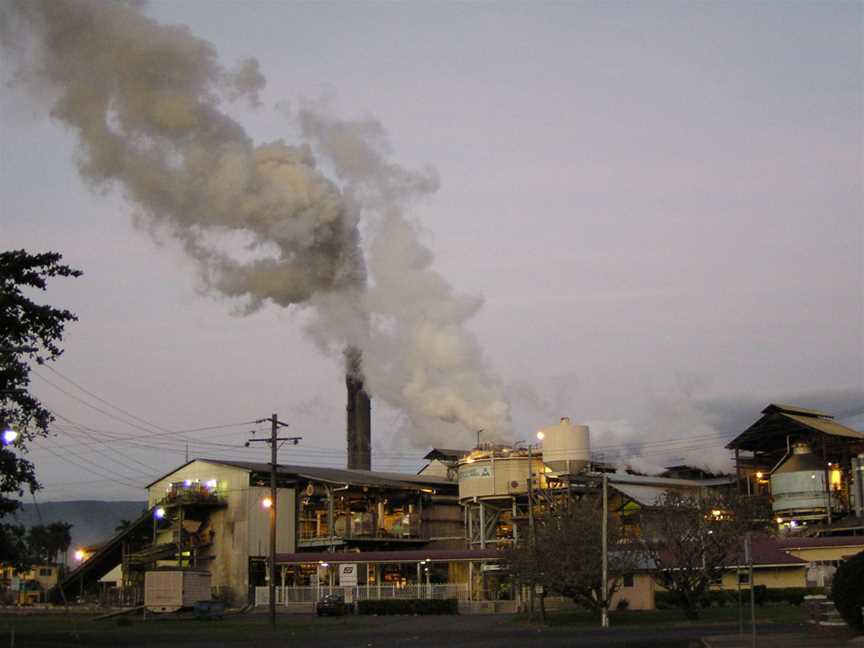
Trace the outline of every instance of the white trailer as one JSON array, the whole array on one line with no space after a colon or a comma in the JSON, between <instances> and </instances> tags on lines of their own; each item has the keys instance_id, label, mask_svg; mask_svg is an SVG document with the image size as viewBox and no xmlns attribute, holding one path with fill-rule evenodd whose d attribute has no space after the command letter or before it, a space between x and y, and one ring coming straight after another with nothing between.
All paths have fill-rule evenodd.
<instances>
[{"instance_id":1,"label":"white trailer","mask_svg":"<svg viewBox=\"0 0 864 648\"><path fill-rule=\"evenodd\" d=\"M184 608L191 608L197 601L209 601L211 597L211 580L210 573L204 570L176 569L163 569L145 572L145 606L148 611L155 612L174 612Z\"/></svg>"}]
</instances>

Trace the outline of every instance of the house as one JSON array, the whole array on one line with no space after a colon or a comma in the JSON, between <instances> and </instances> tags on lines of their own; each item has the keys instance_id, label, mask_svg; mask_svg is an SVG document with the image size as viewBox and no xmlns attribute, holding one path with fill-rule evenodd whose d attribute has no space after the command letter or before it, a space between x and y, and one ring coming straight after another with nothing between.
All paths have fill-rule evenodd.
<instances>
[{"instance_id":1,"label":"house","mask_svg":"<svg viewBox=\"0 0 864 648\"><path fill-rule=\"evenodd\" d=\"M10 566L0 566L0 588L6 593L5 597L8 603L19 605L30 605L47 601L47 593L58 583L61 567L56 564L41 564L32 566L29 570L21 572Z\"/></svg>"}]
</instances>

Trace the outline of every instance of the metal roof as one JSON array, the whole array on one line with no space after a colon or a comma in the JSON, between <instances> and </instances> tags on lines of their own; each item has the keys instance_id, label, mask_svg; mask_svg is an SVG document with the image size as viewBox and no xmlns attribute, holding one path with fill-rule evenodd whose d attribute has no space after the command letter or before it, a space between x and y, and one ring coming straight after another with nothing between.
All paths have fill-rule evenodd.
<instances>
[{"instance_id":1,"label":"metal roof","mask_svg":"<svg viewBox=\"0 0 864 648\"><path fill-rule=\"evenodd\" d=\"M836 422L830 415L814 410L792 406L771 404L763 410L763 416L733 440L727 444L726 448L753 451L785 449L786 437L792 434L806 434L819 433L827 436L864 442L864 434Z\"/></svg>"},{"instance_id":2,"label":"metal roof","mask_svg":"<svg viewBox=\"0 0 864 648\"><path fill-rule=\"evenodd\" d=\"M305 552L276 554L276 562L283 564L300 564L321 562L334 563L411 563L426 560L438 561L503 559L503 554L494 549L457 549L453 550L409 550L350 552Z\"/></svg>"},{"instance_id":3,"label":"metal roof","mask_svg":"<svg viewBox=\"0 0 864 648\"><path fill-rule=\"evenodd\" d=\"M864 548L864 536L843 536L811 537L789 537L776 540L777 545L786 550L837 547L851 547Z\"/></svg>"},{"instance_id":4,"label":"metal roof","mask_svg":"<svg viewBox=\"0 0 864 648\"><path fill-rule=\"evenodd\" d=\"M455 488L457 484L442 477L436 476L370 471L342 469L284 464L277 464L277 473L282 476L295 476L318 481L343 484L389 487L393 488L446 487ZM148 488L195 461L200 461L237 468L251 472L270 472L270 463L238 461L219 459L199 458L183 464L147 485Z\"/></svg>"},{"instance_id":5,"label":"metal roof","mask_svg":"<svg viewBox=\"0 0 864 648\"><path fill-rule=\"evenodd\" d=\"M733 484L735 483L735 477L719 477L699 480L639 475L634 475L623 473L609 474L608 479L610 484L637 484L688 488L701 487L712 487Z\"/></svg>"},{"instance_id":6,"label":"metal roof","mask_svg":"<svg viewBox=\"0 0 864 648\"><path fill-rule=\"evenodd\" d=\"M458 459L469 454L469 450L448 449L440 448L432 448L430 452L423 458L429 460L440 459Z\"/></svg>"},{"instance_id":7,"label":"metal roof","mask_svg":"<svg viewBox=\"0 0 864 648\"><path fill-rule=\"evenodd\" d=\"M762 410L763 414L778 412L801 414L807 416L811 416L829 418L834 418L829 414L818 410L800 407L795 405L779 404L772 403Z\"/></svg>"},{"instance_id":8,"label":"metal roof","mask_svg":"<svg viewBox=\"0 0 864 648\"><path fill-rule=\"evenodd\" d=\"M636 485L628 485L611 483L610 486L615 490L633 500L641 506L651 507L661 505L668 490L664 488L654 486Z\"/></svg>"}]
</instances>

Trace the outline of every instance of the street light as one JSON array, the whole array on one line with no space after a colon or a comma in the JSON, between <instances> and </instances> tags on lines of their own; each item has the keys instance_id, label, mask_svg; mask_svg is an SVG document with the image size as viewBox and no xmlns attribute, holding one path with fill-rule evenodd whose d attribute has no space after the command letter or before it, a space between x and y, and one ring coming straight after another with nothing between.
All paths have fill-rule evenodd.
<instances>
[{"instance_id":1,"label":"street light","mask_svg":"<svg viewBox=\"0 0 864 648\"><path fill-rule=\"evenodd\" d=\"M10 445L15 442L18 437L18 432L10 428L8 428L2 432L2 444L5 446Z\"/></svg>"},{"instance_id":2,"label":"street light","mask_svg":"<svg viewBox=\"0 0 864 648\"><path fill-rule=\"evenodd\" d=\"M164 518L166 512L164 508L163 507L159 507L154 511L153 516L156 520L160 520Z\"/></svg>"}]
</instances>

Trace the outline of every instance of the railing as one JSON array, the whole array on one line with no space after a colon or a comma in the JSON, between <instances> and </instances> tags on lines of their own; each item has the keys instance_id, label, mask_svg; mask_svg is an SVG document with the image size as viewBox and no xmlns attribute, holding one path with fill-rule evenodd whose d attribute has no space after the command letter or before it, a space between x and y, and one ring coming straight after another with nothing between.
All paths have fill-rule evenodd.
<instances>
[{"instance_id":1,"label":"railing","mask_svg":"<svg viewBox=\"0 0 864 648\"><path fill-rule=\"evenodd\" d=\"M456 583L454 584L413 584L404 586L386 585L338 586L275 587L276 605L284 605L294 603L315 603L330 594L338 594L343 596L346 602L387 599L449 599L468 600L468 583ZM255 606L269 605L269 587L255 587Z\"/></svg>"}]
</instances>

